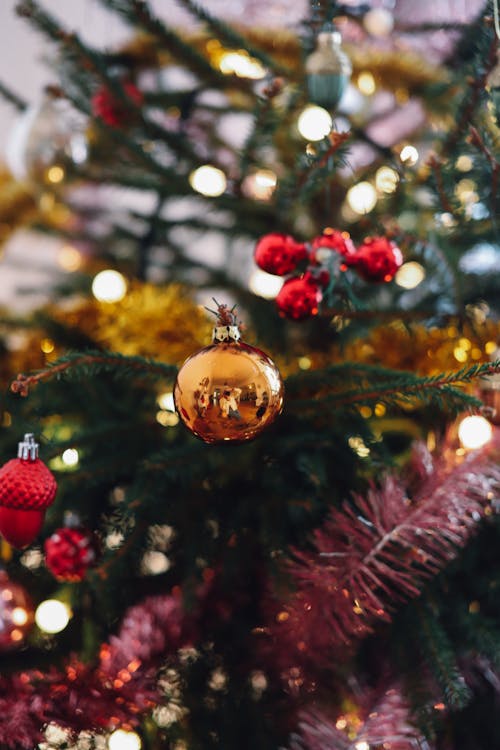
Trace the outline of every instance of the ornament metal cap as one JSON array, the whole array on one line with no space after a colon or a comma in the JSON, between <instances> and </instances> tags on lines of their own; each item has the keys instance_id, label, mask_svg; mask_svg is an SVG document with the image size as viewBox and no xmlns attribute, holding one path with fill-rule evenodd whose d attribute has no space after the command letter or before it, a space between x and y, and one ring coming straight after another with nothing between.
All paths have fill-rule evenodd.
<instances>
[{"instance_id":1,"label":"ornament metal cap","mask_svg":"<svg viewBox=\"0 0 500 750\"><path fill-rule=\"evenodd\" d=\"M22 460L28 460L33 461L37 459L39 450L39 445L40 444L36 443L34 434L30 433L25 433L23 441L18 443L18 458Z\"/></svg>"},{"instance_id":2,"label":"ornament metal cap","mask_svg":"<svg viewBox=\"0 0 500 750\"><path fill-rule=\"evenodd\" d=\"M215 314L217 319L216 324L213 329L213 342L218 343L230 341L237 342L240 340L241 336L239 325L235 312L235 306L230 309L227 305L218 303L214 297L213 300L217 306L217 310L206 309L213 314Z\"/></svg>"}]
</instances>

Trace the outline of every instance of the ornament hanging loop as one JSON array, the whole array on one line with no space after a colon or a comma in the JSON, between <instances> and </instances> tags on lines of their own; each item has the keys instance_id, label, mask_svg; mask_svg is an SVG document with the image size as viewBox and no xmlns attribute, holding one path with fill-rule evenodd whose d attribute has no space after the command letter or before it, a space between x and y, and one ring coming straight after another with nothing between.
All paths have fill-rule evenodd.
<instances>
[{"instance_id":1,"label":"ornament hanging loop","mask_svg":"<svg viewBox=\"0 0 500 750\"><path fill-rule=\"evenodd\" d=\"M30 433L26 433L24 436L24 440L18 443L18 458L22 460L29 461L33 461L37 459L39 450L39 444L35 440L34 434Z\"/></svg>"}]
</instances>

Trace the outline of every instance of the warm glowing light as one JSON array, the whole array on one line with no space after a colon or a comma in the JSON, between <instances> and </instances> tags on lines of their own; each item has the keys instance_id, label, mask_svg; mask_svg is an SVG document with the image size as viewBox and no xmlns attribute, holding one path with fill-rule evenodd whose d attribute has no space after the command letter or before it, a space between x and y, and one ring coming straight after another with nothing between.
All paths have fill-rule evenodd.
<instances>
[{"instance_id":1,"label":"warm glowing light","mask_svg":"<svg viewBox=\"0 0 500 750\"><path fill-rule=\"evenodd\" d=\"M302 370L308 370L312 367L312 362L310 358L306 356L301 356L298 361L299 368Z\"/></svg>"},{"instance_id":2,"label":"warm glowing light","mask_svg":"<svg viewBox=\"0 0 500 750\"><path fill-rule=\"evenodd\" d=\"M270 274L260 269L254 269L249 279L249 288L253 293L266 299L273 299L276 297L284 283L284 279L280 277Z\"/></svg>"},{"instance_id":3,"label":"warm glowing light","mask_svg":"<svg viewBox=\"0 0 500 750\"><path fill-rule=\"evenodd\" d=\"M64 271L71 272L77 271L82 266L82 257L79 251L71 245L65 245L58 250L57 259L57 263Z\"/></svg>"},{"instance_id":4,"label":"warm glowing light","mask_svg":"<svg viewBox=\"0 0 500 750\"><path fill-rule=\"evenodd\" d=\"M26 624L28 620L28 614L26 610L22 607L17 607L13 609L11 616L13 623L18 626L22 626Z\"/></svg>"},{"instance_id":5,"label":"warm glowing light","mask_svg":"<svg viewBox=\"0 0 500 750\"><path fill-rule=\"evenodd\" d=\"M108 737L108 750L141 750L142 744L141 739L137 733L130 731L126 731L122 729L117 729Z\"/></svg>"},{"instance_id":6,"label":"warm glowing light","mask_svg":"<svg viewBox=\"0 0 500 750\"><path fill-rule=\"evenodd\" d=\"M399 155L401 162L408 166L414 166L417 162L419 158L419 152L414 146L410 145L405 145L401 150Z\"/></svg>"},{"instance_id":7,"label":"warm glowing light","mask_svg":"<svg viewBox=\"0 0 500 750\"><path fill-rule=\"evenodd\" d=\"M168 392L165 392L159 395L157 399L157 403L162 409L173 412L175 411L175 407L173 394L172 390Z\"/></svg>"},{"instance_id":8,"label":"warm glowing light","mask_svg":"<svg viewBox=\"0 0 500 750\"><path fill-rule=\"evenodd\" d=\"M173 427L177 425L179 421L179 418L177 414L171 411L167 410L159 410L156 415L156 419L158 423L165 427Z\"/></svg>"},{"instance_id":9,"label":"warm glowing light","mask_svg":"<svg viewBox=\"0 0 500 750\"><path fill-rule=\"evenodd\" d=\"M92 284L92 292L97 301L110 303L120 301L125 296L127 289L127 282L123 275L114 270L108 269L98 273L95 277Z\"/></svg>"},{"instance_id":10,"label":"warm glowing light","mask_svg":"<svg viewBox=\"0 0 500 750\"><path fill-rule=\"evenodd\" d=\"M399 182L399 175L395 170L389 167L383 166L377 170L375 178L375 183L378 190L387 193L394 193Z\"/></svg>"},{"instance_id":11,"label":"warm glowing light","mask_svg":"<svg viewBox=\"0 0 500 750\"><path fill-rule=\"evenodd\" d=\"M463 205L477 202L479 198L477 191L476 193L477 185L473 180L466 178L462 178L455 187L455 194Z\"/></svg>"},{"instance_id":12,"label":"warm glowing light","mask_svg":"<svg viewBox=\"0 0 500 750\"><path fill-rule=\"evenodd\" d=\"M454 358L459 362L461 363L465 363L466 362L468 358L468 354L467 350L460 346L456 346L453 351Z\"/></svg>"},{"instance_id":13,"label":"warm glowing light","mask_svg":"<svg viewBox=\"0 0 500 750\"><path fill-rule=\"evenodd\" d=\"M363 740L355 743L355 750L370 750L370 746L369 746L368 742L367 742Z\"/></svg>"},{"instance_id":14,"label":"warm glowing light","mask_svg":"<svg viewBox=\"0 0 500 750\"><path fill-rule=\"evenodd\" d=\"M363 17L363 26L370 35L381 37L389 35L393 29L394 25L394 19L392 13L388 9L381 7L377 7L369 10Z\"/></svg>"},{"instance_id":15,"label":"warm glowing light","mask_svg":"<svg viewBox=\"0 0 500 750\"><path fill-rule=\"evenodd\" d=\"M332 119L328 111L321 107L314 105L309 105L303 110L298 119L297 124L298 131L303 138L310 141L318 141L323 139L331 131L333 123Z\"/></svg>"},{"instance_id":16,"label":"warm glowing light","mask_svg":"<svg viewBox=\"0 0 500 750\"><path fill-rule=\"evenodd\" d=\"M219 67L222 73L229 75L235 75L239 77L257 80L264 78L266 74L266 70L258 60L249 56L250 55L244 50L224 52L219 61Z\"/></svg>"},{"instance_id":17,"label":"warm glowing light","mask_svg":"<svg viewBox=\"0 0 500 750\"><path fill-rule=\"evenodd\" d=\"M398 270L395 276L395 280L396 284L405 289L412 289L418 286L422 282L425 277L425 268L419 263L414 261L410 261L403 264Z\"/></svg>"},{"instance_id":18,"label":"warm glowing light","mask_svg":"<svg viewBox=\"0 0 500 750\"><path fill-rule=\"evenodd\" d=\"M49 183L56 184L62 182L65 176L65 173L63 168L59 166L51 166L47 171L46 176Z\"/></svg>"},{"instance_id":19,"label":"warm glowing light","mask_svg":"<svg viewBox=\"0 0 500 750\"><path fill-rule=\"evenodd\" d=\"M227 185L226 175L219 169L210 165L203 165L195 170L190 174L189 181L192 188L197 192L208 197L216 197L221 195L225 192Z\"/></svg>"},{"instance_id":20,"label":"warm glowing light","mask_svg":"<svg viewBox=\"0 0 500 750\"><path fill-rule=\"evenodd\" d=\"M469 450L475 450L487 444L492 439L492 426L483 416L470 416L464 418L459 425L458 432L459 439L463 447Z\"/></svg>"},{"instance_id":21,"label":"warm glowing light","mask_svg":"<svg viewBox=\"0 0 500 750\"><path fill-rule=\"evenodd\" d=\"M349 206L355 213L360 215L370 212L375 206L377 202L377 194L375 189L371 183L364 181L351 187L347 193L346 199Z\"/></svg>"},{"instance_id":22,"label":"warm glowing light","mask_svg":"<svg viewBox=\"0 0 500 750\"><path fill-rule=\"evenodd\" d=\"M473 167L473 161L471 157L467 155L462 155L457 158L456 164L456 168L462 172L466 172L470 171Z\"/></svg>"},{"instance_id":23,"label":"warm glowing light","mask_svg":"<svg viewBox=\"0 0 500 750\"><path fill-rule=\"evenodd\" d=\"M166 555L162 552L157 550L150 550L145 553L142 559L141 565L142 571L148 574L157 575L166 572L170 567L170 561Z\"/></svg>"},{"instance_id":24,"label":"warm glowing light","mask_svg":"<svg viewBox=\"0 0 500 750\"><path fill-rule=\"evenodd\" d=\"M64 451L62 455L62 459L63 463L67 466L72 467L77 465L79 461L79 454L77 450L72 448L69 448Z\"/></svg>"},{"instance_id":25,"label":"warm glowing light","mask_svg":"<svg viewBox=\"0 0 500 750\"><path fill-rule=\"evenodd\" d=\"M363 95L369 96L374 94L376 90L376 83L374 78L372 74L367 71L363 71L358 75L357 82L358 88Z\"/></svg>"},{"instance_id":26,"label":"warm glowing light","mask_svg":"<svg viewBox=\"0 0 500 750\"><path fill-rule=\"evenodd\" d=\"M41 340L40 344L40 348L43 353L48 354L52 353L55 349L55 345L53 341L49 338L45 338Z\"/></svg>"},{"instance_id":27,"label":"warm glowing light","mask_svg":"<svg viewBox=\"0 0 500 750\"><path fill-rule=\"evenodd\" d=\"M46 633L53 634L58 633L65 629L69 622L71 615L71 611L67 605L60 601L55 599L49 599L42 602L37 608L35 614L35 619L36 623L41 630Z\"/></svg>"},{"instance_id":28,"label":"warm glowing light","mask_svg":"<svg viewBox=\"0 0 500 750\"><path fill-rule=\"evenodd\" d=\"M276 188L277 182L277 177L274 171L262 169L255 172L247 176L242 183L242 188L245 195L256 200L266 201L270 200Z\"/></svg>"},{"instance_id":29,"label":"warm glowing light","mask_svg":"<svg viewBox=\"0 0 500 750\"><path fill-rule=\"evenodd\" d=\"M352 436L348 439L348 443L352 450L361 458L366 458L370 453L370 449L366 445L363 440L360 436Z\"/></svg>"}]
</instances>

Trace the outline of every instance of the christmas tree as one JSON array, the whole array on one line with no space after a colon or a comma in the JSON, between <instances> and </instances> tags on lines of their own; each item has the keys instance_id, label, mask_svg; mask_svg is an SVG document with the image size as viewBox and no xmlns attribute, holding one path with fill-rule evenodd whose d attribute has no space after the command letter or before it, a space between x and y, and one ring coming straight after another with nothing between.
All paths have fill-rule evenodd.
<instances>
[{"instance_id":1,"label":"christmas tree","mask_svg":"<svg viewBox=\"0 0 500 750\"><path fill-rule=\"evenodd\" d=\"M201 750L241 747L264 750L472 750L500 747L495 712L500 692L498 570L500 478L500 356L499 123L498 3L341 3L319 0L291 8L249 0L235 8L186 0L153 5L139 0L99 0L108 13L129 25L130 42L116 49L95 48L34 0L21 0L16 11L51 45L54 82L34 104L2 82L1 93L19 112L19 126L3 172L0 229L3 246L21 226L58 239L60 249L50 288L51 302L23 317L4 309L0 322L0 370L4 386L0 409L0 553L0 747L12 750L80 748Z\"/></svg>"}]
</instances>

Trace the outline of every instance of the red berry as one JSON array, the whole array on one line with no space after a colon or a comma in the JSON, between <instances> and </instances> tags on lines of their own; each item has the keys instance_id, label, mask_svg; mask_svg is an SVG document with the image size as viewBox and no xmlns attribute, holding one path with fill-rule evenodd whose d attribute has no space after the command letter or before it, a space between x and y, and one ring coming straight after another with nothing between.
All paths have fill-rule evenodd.
<instances>
[{"instance_id":1,"label":"red berry","mask_svg":"<svg viewBox=\"0 0 500 750\"><path fill-rule=\"evenodd\" d=\"M345 259L348 265L354 267L361 276L368 281L379 282L388 282L393 279L398 269L403 264L403 257L400 249L391 241L384 237L367 237L359 247L356 254Z\"/></svg>"},{"instance_id":2,"label":"red berry","mask_svg":"<svg viewBox=\"0 0 500 750\"><path fill-rule=\"evenodd\" d=\"M280 276L285 275L295 270L302 261L307 259L308 255L307 249L305 245L296 241L292 236L278 233L271 233L262 237L258 242L255 248L254 255L255 262L260 268L268 273Z\"/></svg>"},{"instance_id":3,"label":"red berry","mask_svg":"<svg viewBox=\"0 0 500 750\"><path fill-rule=\"evenodd\" d=\"M94 117L99 118L112 127L120 128L129 124L133 118L130 111L124 103L115 97L113 93L106 87L102 86L94 94L91 101L92 113ZM131 81L125 81L121 84L128 97L138 106L142 106L144 98L142 93Z\"/></svg>"},{"instance_id":4,"label":"red berry","mask_svg":"<svg viewBox=\"0 0 500 750\"><path fill-rule=\"evenodd\" d=\"M355 254L356 250L348 232L336 230L329 228L323 229L323 234L314 238L311 243L312 247L311 259L315 262L321 263L321 254L316 252L322 248L335 251L344 256L350 256Z\"/></svg>"},{"instance_id":5,"label":"red berry","mask_svg":"<svg viewBox=\"0 0 500 750\"><path fill-rule=\"evenodd\" d=\"M283 316L297 321L306 319L317 314L319 304L322 298L322 292L319 284L307 272L304 276L296 277L286 281L276 298L276 302L281 316Z\"/></svg>"},{"instance_id":6,"label":"red berry","mask_svg":"<svg viewBox=\"0 0 500 750\"><path fill-rule=\"evenodd\" d=\"M89 531L82 528L63 527L54 532L44 543L46 566L57 580L77 582L83 579L88 569L96 561L97 549L93 536Z\"/></svg>"}]
</instances>

